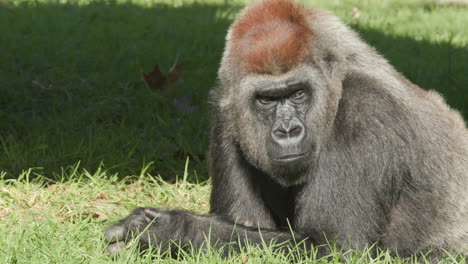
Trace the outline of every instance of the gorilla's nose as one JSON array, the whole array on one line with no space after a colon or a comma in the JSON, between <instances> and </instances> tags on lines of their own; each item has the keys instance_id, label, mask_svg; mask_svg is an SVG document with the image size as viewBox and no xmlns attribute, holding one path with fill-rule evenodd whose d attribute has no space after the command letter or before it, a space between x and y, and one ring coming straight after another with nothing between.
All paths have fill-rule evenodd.
<instances>
[{"instance_id":1,"label":"gorilla's nose","mask_svg":"<svg viewBox=\"0 0 468 264\"><path fill-rule=\"evenodd\" d=\"M273 140L280 144L280 145L297 142L297 141L302 139L304 135L304 128L302 123L298 119L295 118L291 119L283 119L276 121L272 129L272 136Z\"/></svg>"}]
</instances>

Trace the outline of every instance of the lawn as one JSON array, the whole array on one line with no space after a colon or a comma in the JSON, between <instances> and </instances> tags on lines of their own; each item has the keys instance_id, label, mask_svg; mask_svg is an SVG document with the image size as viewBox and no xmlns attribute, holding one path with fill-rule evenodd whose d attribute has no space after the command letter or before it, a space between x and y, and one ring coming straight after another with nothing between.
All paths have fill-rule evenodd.
<instances>
[{"instance_id":1,"label":"lawn","mask_svg":"<svg viewBox=\"0 0 468 264\"><path fill-rule=\"evenodd\" d=\"M209 110L208 96L214 84L227 28L243 5L243 1L199 0L167 0L163 1L137 0L98 1L92 0L0 0L0 263L143 263L160 262L161 258L135 254L135 247L131 247L115 260L103 253L102 231L136 206L150 205L160 207L182 208L198 213L207 213L210 184L205 159L208 144ZM362 1L354 0L319 0L306 2L331 10L357 31L401 72L420 87L439 91L451 106L468 118L468 5L444 4L429 1L403 0ZM185 255L183 261L191 263L233 262L237 263L314 262L313 254L274 255L269 249L248 248L244 253L221 260L215 252ZM175 83L161 87L149 87L143 80L144 74L152 71L157 64L165 75L176 64L182 69ZM352 262L398 262L403 260L392 258L385 252L373 260L364 252L349 252ZM337 256L331 262L341 262Z\"/></svg>"}]
</instances>

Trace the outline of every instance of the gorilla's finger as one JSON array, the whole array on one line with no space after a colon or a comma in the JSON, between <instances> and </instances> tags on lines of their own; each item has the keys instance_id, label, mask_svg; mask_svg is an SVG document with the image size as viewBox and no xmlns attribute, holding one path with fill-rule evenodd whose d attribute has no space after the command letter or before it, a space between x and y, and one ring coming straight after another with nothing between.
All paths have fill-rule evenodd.
<instances>
[{"instance_id":1,"label":"gorilla's finger","mask_svg":"<svg viewBox=\"0 0 468 264\"><path fill-rule=\"evenodd\" d=\"M151 219L152 220L156 218L158 218L162 216L162 215L159 210L157 210L154 208L145 208L144 211L146 217Z\"/></svg>"},{"instance_id":2,"label":"gorilla's finger","mask_svg":"<svg viewBox=\"0 0 468 264\"><path fill-rule=\"evenodd\" d=\"M106 253L113 255L117 254L124 249L126 245L125 242L121 241L114 243L108 245L106 249Z\"/></svg>"},{"instance_id":3,"label":"gorilla's finger","mask_svg":"<svg viewBox=\"0 0 468 264\"><path fill-rule=\"evenodd\" d=\"M118 241L124 241L127 234L127 228L121 225L115 225L106 230L104 236L106 241L112 243L114 243Z\"/></svg>"}]
</instances>

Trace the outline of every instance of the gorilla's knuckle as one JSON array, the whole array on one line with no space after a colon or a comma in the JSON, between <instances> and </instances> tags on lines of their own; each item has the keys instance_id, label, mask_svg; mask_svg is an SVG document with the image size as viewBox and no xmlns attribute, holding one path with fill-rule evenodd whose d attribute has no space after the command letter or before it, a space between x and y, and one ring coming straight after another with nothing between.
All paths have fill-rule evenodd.
<instances>
[{"instance_id":1,"label":"gorilla's knuckle","mask_svg":"<svg viewBox=\"0 0 468 264\"><path fill-rule=\"evenodd\" d=\"M115 255L121 252L126 246L125 242L121 241L119 241L108 245L106 248L106 253L110 255Z\"/></svg>"},{"instance_id":2,"label":"gorilla's knuckle","mask_svg":"<svg viewBox=\"0 0 468 264\"><path fill-rule=\"evenodd\" d=\"M121 225L114 225L106 230L105 233L105 240L109 242L114 242L119 241L124 239L127 234L127 229L125 226Z\"/></svg>"}]
</instances>

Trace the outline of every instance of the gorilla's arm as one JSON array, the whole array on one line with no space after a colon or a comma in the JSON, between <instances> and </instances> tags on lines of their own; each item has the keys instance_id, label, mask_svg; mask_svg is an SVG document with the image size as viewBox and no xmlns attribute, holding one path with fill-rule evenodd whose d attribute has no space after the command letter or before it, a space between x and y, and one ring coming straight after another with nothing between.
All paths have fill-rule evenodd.
<instances>
[{"instance_id":1,"label":"gorilla's arm","mask_svg":"<svg viewBox=\"0 0 468 264\"><path fill-rule=\"evenodd\" d=\"M277 226L270 211L253 183L253 179L258 178L259 172L250 165L242 156L232 139L231 130L222 120L227 120L222 114L221 109L216 109L213 113L212 125L210 143L210 167L212 186L210 201L210 213L224 216L225 218L238 223L249 226L258 226L262 228L275 229Z\"/></svg>"},{"instance_id":2,"label":"gorilla's arm","mask_svg":"<svg viewBox=\"0 0 468 264\"><path fill-rule=\"evenodd\" d=\"M238 251L247 244L258 245L265 243L268 245L273 242L276 248L288 251L295 241L300 241L303 239L297 234L293 234L289 231L283 231L262 229L247 227L229 221L220 216L212 215L196 215L180 210L168 210L153 208L137 208L127 217L123 219L117 224L107 230L105 234L105 238L109 245L107 249L108 253L116 253L125 247L127 241L133 237L140 235L139 242L141 248L147 248L150 246L160 246L162 253L170 249L173 253L177 251L179 245L186 249L201 249L207 246L214 246L218 248L224 247ZM227 254L227 249L223 254ZM172 241L176 243L171 245Z\"/></svg>"},{"instance_id":3,"label":"gorilla's arm","mask_svg":"<svg viewBox=\"0 0 468 264\"><path fill-rule=\"evenodd\" d=\"M254 179L259 178L261 173L246 162L226 132L225 124L217 120L218 115L214 114L212 125L210 151L210 160L212 184L212 190L210 202L210 215L195 215L181 210L168 210L152 208L139 208L106 231L105 238L109 244L107 251L111 253L115 253L124 248L128 239L141 234L139 241L141 247L146 249L149 245L160 246L163 252L169 249L172 240L183 246L191 246L195 249L203 248L207 242L218 247L228 244L230 248L237 251L247 243L254 245L273 242L282 245L289 240L288 246L293 244L294 240L300 242L304 238L297 234L293 236L290 230L279 230L271 212L254 183ZM178 248L172 246L171 251ZM281 248L287 251L287 246Z\"/></svg>"}]
</instances>

